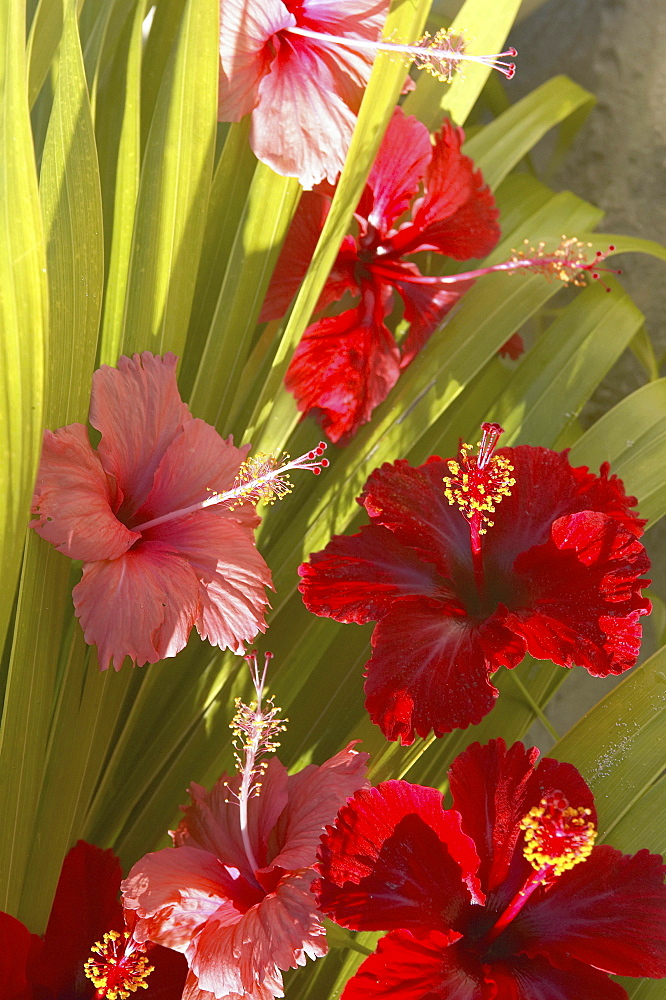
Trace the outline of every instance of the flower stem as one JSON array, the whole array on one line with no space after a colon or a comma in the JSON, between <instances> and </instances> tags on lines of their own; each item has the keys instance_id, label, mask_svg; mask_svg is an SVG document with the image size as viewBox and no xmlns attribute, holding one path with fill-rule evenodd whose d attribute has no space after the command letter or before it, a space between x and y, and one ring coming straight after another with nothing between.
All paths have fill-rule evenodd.
<instances>
[{"instance_id":1,"label":"flower stem","mask_svg":"<svg viewBox=\"0 0 666 1000\"><path fill-rule=\"evenodd\" d=\"M508 671L511 677L526 701L547 730L556 742L561 738L541 708L528 690L519 678L515 668Z\"/></svg>"}]
</instances>

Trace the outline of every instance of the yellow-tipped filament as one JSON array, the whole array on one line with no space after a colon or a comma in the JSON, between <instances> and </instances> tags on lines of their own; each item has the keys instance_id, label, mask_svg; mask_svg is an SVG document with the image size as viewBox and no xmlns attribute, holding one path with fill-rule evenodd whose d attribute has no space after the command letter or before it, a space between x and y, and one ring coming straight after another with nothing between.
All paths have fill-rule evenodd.
<instances>
[{"instance_id":1,"label":"yellow-tipped filament","mask_svg":"<svg viewBox=\"0 0 666 1000\"><path fill-rule=\"evenodd\" d=\"M140 989L148 988L147 978L154 969L149 963L144 951L144 946L130 940L130 934L126 930L122 933L113 930L104 934L102 941L95 943L91 949L93 953L83 966L86 977L90 979L98 992L98 997L107 1000L125 1000Z\"/></svg>"},{"instance_id":2,"label":"yellow-tipped filament","mask_svg":"<svg viewBox=\"0 0 666 1000\"><path fill-rule=\"evenodd\" d=\"M593 822L589 820L591 809L582 807L572 807L562 792L551 792L543 797L538 806L533 807L519 824L525 835L523 851L525 857L535 870L548 869L545 873L549 878L560 875L588 858L593 848L597 833Z\"/></svg>"},{"instance_id":3,"label":"yellow-tipped filament","mask_svg":"<svg viewBox=\"0 0 666 1000\"><path fill-rule=\"evenodd\" d=\"M467 521L478 521L478 534L485 534L494 523L490 516L495 513L497 504L505 497L511 495L511 488L516 482L512 475L514 468L508 458L493 454L494 447L502 432L498 425L484 423L482 440L478 444L478 455L470 456L473 447L466 443L461 445L458 460L448 460L447 465L451 475L443 479L445 496L451 505L457 505Z\"/></svg>"}]
</instances>

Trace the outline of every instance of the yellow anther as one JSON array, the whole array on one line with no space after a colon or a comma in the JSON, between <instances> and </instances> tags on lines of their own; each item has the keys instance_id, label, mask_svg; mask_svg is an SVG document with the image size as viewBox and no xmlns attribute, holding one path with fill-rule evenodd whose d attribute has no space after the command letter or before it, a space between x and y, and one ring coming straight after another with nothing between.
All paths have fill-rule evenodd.
<instances>
[{"instance_id":1,"label":"yellow anther","mask_svg":"<svg viewBox=\"0 0 666 1000\"><path fill-rule=\"evenodd\" d=\"M533 807L522 820L520 826L525 835L523 853L527 861L538 871L547 867L546 877L558 876L588 858L593 848L597 833L594 823L587 818L592 814L590 808L570 806L567 799L559 792L546 793L537 806Z\"/></svg>"}]
</instances>

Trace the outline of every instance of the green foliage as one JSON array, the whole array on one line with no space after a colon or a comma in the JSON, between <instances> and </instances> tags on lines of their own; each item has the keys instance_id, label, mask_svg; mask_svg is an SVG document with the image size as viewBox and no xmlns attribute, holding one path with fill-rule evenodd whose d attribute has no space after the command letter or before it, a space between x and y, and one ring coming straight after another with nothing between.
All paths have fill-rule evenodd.
<instances>
[{"instance_id":1,"label":"green foliage","mask_svg":"<svg viewBox=\"0 0 666 1000\"><path fill-rule=\"evenodd\" d=\"M309 322L404 82L405 64L387 56L377 57L343 173L313 260L289 314L283 321L256 326L262 300L300 194L299 184L258 164L248 145L249 119L222 129L217 124L218 0L158 0L148 38L143 38L147 0L39 0L26 38L22 0L0 3L0 382L0 639L7 634L1 675L3 696L0 758L0 907L18 915L36 933L44 929L63 855L79 836L118 850L126 867L163 839L191 780L210 785L232 763L228 728L236 695L248 695L243 661L193 638L177 658L144 669L102 674L73 614L70 594L78 569L26 528L42 430L86 419L92 371L97 363L115 364L120 353L173 351L181 355L180 384L194 414L257 450L303 452L321 436L312 420L299 424L294 401L281 384L292 353ZM265 511L258 544L273 572L275 587L267 645L276 653L271 684L291 721L280 755L290 768L324 758L357 737L372 754L372 779L400 776L444 787L450 762L472 739L520 739L572 672L531 660L494 678L502 694L494 711L478 727L404 748L387 743L365 715L361 685L371 628L336 624L306 613L296 588L298 562L359 522L356 498L373 467L402 456L418 464L432 453L448 455L487 418L502 422L508 442L571 448L572 461L595 468L609 460L653 525L666 511L666 388L639 310L615 279L558 295L560 285L540 275L495 273L478 280L349 446L329 449L331 467L323 477L294 477L295 493ZM497 195L503 236L485 264L502 262L523 239L556 247L563 233L619 253L643 252L665 260L665 249L643 239L594 234L601 211L568 191L556 193L521 168L532 147L555 127L565 143L590 109L594 97L566 77L555 77L475 131L465 146ZM580 766L599 798L605 836L625 850L660 846L661 829L653 818L664 808L664 786L657 779L664 664L662 651L637 670L566 735L553 753ZM436 129L445 113L463 124L487 82L488 68L473 65L448 88L423 74L404 107ZM331 957L289 978L289 998L335 996L373 938L365 934L348 953L339 934ZM467 0L456 21L474 38L474 51L500 51L520 4L517 0ZM635 352L645 370L647 383L584 430L583 407L627 347ZM429 0L393 4L384 34L393 38L417 39L429 14ZM529 351L516 363L498 359L497 349L522 329ZM656 999L653 984L627 983L631 997Z\"/></svg>"}]
</instances>

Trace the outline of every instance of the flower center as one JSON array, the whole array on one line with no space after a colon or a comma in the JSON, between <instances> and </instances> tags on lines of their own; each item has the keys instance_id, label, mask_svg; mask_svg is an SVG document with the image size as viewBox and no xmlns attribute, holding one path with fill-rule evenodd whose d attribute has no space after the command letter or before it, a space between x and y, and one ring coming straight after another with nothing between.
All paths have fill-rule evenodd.
<instances>
[{"instance_id":1,"label":"flower center","mask_svg":"<svg viewBox=\"0 0 666 1000\"><path fill-rule=\"evenodd\" d=\"M588 858L592 850L596 836L594 824L586 818L592 814L589 808L570 806L566 797L559 792L550 792L542 798L539 805L531 809L521 822L520 826L525 833L524 856L538 872L548 867L548 877L557 876Z\"/></svg>"},{"instance_id":2,"label":"flower center","mask_svg":"<svg viewBox=\"0 0 666 1000\"><path fill-rule=\"evenodd\" d=\"M548 885L565 871L586 860L591 854L597 833L594 823L590 820L591 810L585 807L572 807L561 791L555 790L544 794L538 806L533 807L521 821L520 826L524 833L523 855L535 870L529 877L490 931L487 939L494 940L518 914L534 891L541 885Z\"/></svg>"},{"instance_id":3,"label":"flower center","mask_svg":"<svg viewBox=\"0 0 666 1000\"><path fill-rule=\"evenodd\" d=\"M104 934L102 941L94 943L91 950L93 953L84 965L84 972L96 988L98 998L108 1000L124 1000L139 989L148 989L147 977L155 969L148 962L145 952L145 946L134 941L128 931L120 932L113 930Z\"/></svg>"}]
</instances>

